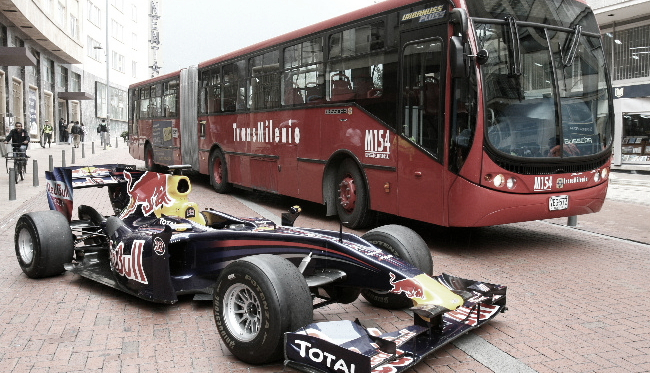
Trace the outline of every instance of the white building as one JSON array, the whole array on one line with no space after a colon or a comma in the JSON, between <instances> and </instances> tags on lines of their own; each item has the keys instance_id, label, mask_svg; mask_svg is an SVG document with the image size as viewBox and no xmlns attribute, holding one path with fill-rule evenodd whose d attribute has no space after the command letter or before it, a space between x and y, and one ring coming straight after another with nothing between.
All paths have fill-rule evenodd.
<instances>
[{"instance_id":1,"label":"white building","mask_svg":"<svg viewBox=\"0 0 650 373\"><path fill-rule=\"evenodd\" d=\"M0 0L0 133L7 134L16 121L24 122L34 141L38 141L43 124L47 119L55 128L56 140L61 139L57 124L62 117L65 122L78 121L85 124L89 140L97 140L96 128L101 119L108 117L111 136L117 136L127 128L127 88L130 83L147 79L158 73L149 67L161 64L154 53L159 46L157 28L158 0ZM106 87L107 80L111 89L107 96Z\"/></svg>"},{"instance_id":2,"label":"white building","mask_svg":"<svg viewBox=\"0 0 650 373\"><path fill-rule=\"evenodd\" d=\"M615 115L614 164L623 168L650 169L650 0L588 0L588 4L593 8L600 26L608 65L612 79Z\"/></svg>"}]
</instances>

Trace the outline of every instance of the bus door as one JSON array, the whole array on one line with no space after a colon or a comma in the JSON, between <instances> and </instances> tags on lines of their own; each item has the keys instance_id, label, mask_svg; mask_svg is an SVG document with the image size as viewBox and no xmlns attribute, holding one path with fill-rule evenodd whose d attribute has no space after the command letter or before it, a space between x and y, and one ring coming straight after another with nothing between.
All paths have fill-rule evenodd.
<instances>
[{"instance_id":1,"label":"bus door","mask_svg":"<svg viewBox=\"0 0 650 373\"><path fill-rule=\"evenodd\" d=\"M419 220L442 224L444 215L443 194L443 178L445 170L443 166L444 122L444 78L445 46L443 40L447 39L436 35L447 35L447 23L401 34L401 93L399 102L400 120L399 132L401 133L398 160L399 215Z\"/></svg>"}]
</instances>

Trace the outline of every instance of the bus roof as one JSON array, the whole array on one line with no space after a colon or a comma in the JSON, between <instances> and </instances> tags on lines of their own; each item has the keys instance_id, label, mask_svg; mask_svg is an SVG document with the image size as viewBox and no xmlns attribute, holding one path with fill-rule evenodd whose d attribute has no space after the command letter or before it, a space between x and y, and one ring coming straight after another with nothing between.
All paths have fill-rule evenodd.
<instances>
[{"instance_id":1,"label":"bus roof","mask_svg":"<svg viewBox=\"0 0 650 373\"><path fill-rule=\"evenodd\" d=\"M397 8L421 1L419 0L386 0L377 4L371 5L355 11L332 18L285 34L226 54L203 62L198 65L201 68L208 66L259 50L308 35L312 34L350 22Z\"/></svg>"},{"instance_id":2,"label":"bus roof","mask_svg":"<svg viewBox=\"0 0 650 373\"><path fill-rule=\"evenodd\" d=\"M180 70L179 70L159 76L143 81L137 82L130 85L129 84L129 88L137 88L138 86L145 85L158 81L162 81L171 78L180 76Z\"/></svg>"}]
</instances>

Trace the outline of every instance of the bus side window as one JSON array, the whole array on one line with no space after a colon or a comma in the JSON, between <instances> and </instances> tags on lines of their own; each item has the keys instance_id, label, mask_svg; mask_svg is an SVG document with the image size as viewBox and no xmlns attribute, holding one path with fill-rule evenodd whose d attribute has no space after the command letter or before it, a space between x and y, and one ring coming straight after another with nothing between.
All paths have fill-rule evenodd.
<instances>
[{"instance_id":1,"label":"bus side window","mask_svg":"<svg viewBox=\"0 0 650 373\"><path fill-rule=\"evenodd\" d=\"M284 62L282 76L282 105L318 104L322 102L324 95L323 56L323 38L316 38L285 48L283 52Z\"/></svg>"}]
</instances>

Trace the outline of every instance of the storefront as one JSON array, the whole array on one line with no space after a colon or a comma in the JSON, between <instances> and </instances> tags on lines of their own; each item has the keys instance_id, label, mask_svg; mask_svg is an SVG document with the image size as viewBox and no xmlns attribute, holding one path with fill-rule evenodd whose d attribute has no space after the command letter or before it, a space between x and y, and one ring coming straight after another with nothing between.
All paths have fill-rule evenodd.
<instances>
[{"instance_id":1,"label":"storefront","mask_svg":"<svg viewBox=\"0 0 650 373\"><path fill-rule=\"evenodd\" d=\"M615 146L614 160L613 164L617 166L628 164L645 165L650 166L650 84L641 84L614 88L615 130L614 148Z\"/></svg>"}]
</instances>

